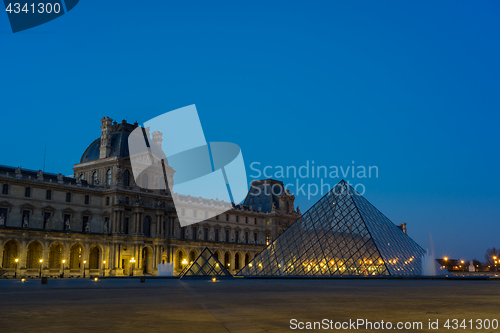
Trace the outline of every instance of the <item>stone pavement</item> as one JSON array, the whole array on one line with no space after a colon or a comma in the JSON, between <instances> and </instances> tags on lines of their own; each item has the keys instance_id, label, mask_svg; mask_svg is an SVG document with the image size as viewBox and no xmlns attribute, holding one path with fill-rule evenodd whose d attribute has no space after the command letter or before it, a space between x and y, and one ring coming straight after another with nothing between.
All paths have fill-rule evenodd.
<instances>
[{"instance_id":1,"label":"stone pavement","mask_svg":"<svg viewBox=\"0 0 500 333\"><path fill-rule=\"evenodd\" d=\"M437 332L427 329L428 320L439 320L441 325L448 319L500 319L500 281L395 280L250 280L236 279L224 280L214 283L204 280L177 280L147 279L145 283L140 283L138 279L106 279L97 281L78 279L50 280L47 285L41 285L39 280L27 280L24 284L17 280L0 280L0 332L244 332L291 332L289 320L307 321L363 319L374 321L423 321L423 332ZM441 327L438 332L446 331ZM463 332L477 331L468 329ZM365 333L371 330L361 329Z\"/></svg>"}]
</instances>

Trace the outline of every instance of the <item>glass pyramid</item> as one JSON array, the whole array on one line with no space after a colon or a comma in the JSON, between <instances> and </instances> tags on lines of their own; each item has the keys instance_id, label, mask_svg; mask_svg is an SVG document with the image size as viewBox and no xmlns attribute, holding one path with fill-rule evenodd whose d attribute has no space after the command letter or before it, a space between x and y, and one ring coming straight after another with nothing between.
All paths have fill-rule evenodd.
<instances>
[{"instance_id":1,"label":"glass pyramid","mask_svg":"<svg viewBox=\"0 0 500 333\"><path fill-rule=\"evenodd\" d=\"M210 250L206 247L194 262L186 267L180 274L180 278L189 277L233 277L227 270L224 266L213 254Z\"/></svg>"},{"instance_id":2,"label":"glass pyramid","mask_svg":"<svg viewBox=\"0 0 500 333\"><path fill-rule=\"evenodd\" d=\"M343 180L342 180L302 216L237 274L239 276L400 276L421 275L421 258L426 253L423 249ZM446 274L439 264L435 262L437 274Z\"/></svg>"}]
</instances>

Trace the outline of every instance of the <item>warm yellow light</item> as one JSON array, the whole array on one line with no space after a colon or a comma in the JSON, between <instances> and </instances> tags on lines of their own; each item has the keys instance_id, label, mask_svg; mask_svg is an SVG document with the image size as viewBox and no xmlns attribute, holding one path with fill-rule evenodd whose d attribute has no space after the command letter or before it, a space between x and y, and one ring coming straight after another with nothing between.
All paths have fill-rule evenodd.
<instances>
[{"instance_id":1,"label":"warm yellow light","mask_svg":"<svg viewBox=\"0 0 500 333\"><path fill-rule=\"evenodd\" d=\"M444 257L444 260L447 261L449 259L446 257Z\"/></svg>"},{"instance_id":2,"label":"warm yellow light","mask_svg":"<svg viewBox=\"0 0 500 333\"><path fill-rule=\"evenodd\" d=\"M212 282L216 282L217 281L215 276L214 278L213 276L212 281Z\"/></svg>"},{"instance_id":3,"label":"warm yellow light","mask_svg":"<svg viewBox=\"0 0 500 333\"><path fill-rule=\"evenodd\" d=\"M16 258L16 259L13 260L16 262L18 262L20 260Z\"/></svg>"},{"instance_id":4,"label":"warm yellow light","mask_svg":"<svg viewBox=\"0 0 500 333\"><path fill-rule=\"evenodd\" d=\"M39 262L42 263L43 261L43 259L40 259Z\"/></svg>"},{"instance_id":5,"label":"warm yellow light","mask_svg":"<svg viewBox=\"0 0 500 333\"><path fill-rule=\"evenodd\" d=\"M263 264L259 263L259 267L262 267L262 265Z\"/></svg>"},{"instance_id":6,"label":"warm yellow light","mask_svg":"<svg viewBox=\"0 0 500 333\"><path fill-rule=\"evenodd\" d=\"M461 263L464 264L464 260L461 260Z\"/></svg>"},{"instance_id":7,"label":"warm yellow light","mask_svg":"<svg viewBox=\"0 0 500 333\"><path fill-rule=\"evenodd\" d=\"M249 267L252 267L254 265L251 263L249 263Z\"/></svg>"},{"instance_id":8,"label":"warm yellow light","mask_svg":"<svg viewBox=\"0 0 500 333\"><path fill-rule=\"evenodd\" d=\"M98 281L98 278L96 277L95 276L94 281Z\"/></svg>"},{"instance_id":9,"label":"warm yellow light","mask_svg":"<svg viewBox=\"0 0 500 333\"><path fill-rule=\"evenodd\" d=\"M66 261L67 260L62 260L63 265Z\"/></svg>"},{"instance_id":10,"label":"warm yellow light","mask_svg":"<svg viewBox=\"0 0 500 333\"><path fill-rule=\"evenodd\" d=\"M219 268L219 264L217 262L215 266L217 267L215 268Z\"/></svg>"},{"instance_id":11,"label":"warm yellow light","mask_svg":"<svg viewBox=\"0 0 500 333\"><path fill-rule=\"evenodd\" d=\"M86 264L86 260L84 260L83 263Z\"/></svg>"},{"instance_id":12,"label":"warm yellow light","mask_svg":"<svg viewBox=\"0 0 500 333\"><path fill-rule=\"evenodd\" d=\"M495 256L493 256L493 259L496 260L498 258Z\"/></svg>"},{"instance_id":13,"label":"warm yellow light","mask_svg":"<svg viewBox=\"0 0 500 333\"><path fill-rule=\"evenodd\" d=\"M183 259L182 262L183 265L186 265L188 263L186 259Z\"/></svg>"},{"instance_id":14,"label":"warm yellow light","mask_svg":"<svg viewBox=\"0 0 500 333\"><path fill-rule=\"evenodd\" d=\"M131 258L130 261L131 263L135 263L136 262L135 258Z\"/></svg>"},{"instance_id":15,"label":"warm yellow light","mask_svg":"<svg viewBox=\"0 0 500 333\"><path fill-rule=\"evenodd\" d=\"M103 261L103 264L106 264L106 261Z\"/></svg>"},{"instance_id":16,"label":"warm yellow light","mask_svg":"<svg viewBox=\"0 0 500 333\"><path fill-rule=\"evenodd\" d=\"M228 268L230 265L230 263L228 263Z\"/></svg>"},{"instance_id":17,"label":"warm yellow light","mask_svg":"<svg viewBox=\"0 0 500 333\"><path fill-rule=\"evenodd\" d=\"M23 278L22 277L21 282L25 282L25 278Z\"/></svg>"}]
</instances>

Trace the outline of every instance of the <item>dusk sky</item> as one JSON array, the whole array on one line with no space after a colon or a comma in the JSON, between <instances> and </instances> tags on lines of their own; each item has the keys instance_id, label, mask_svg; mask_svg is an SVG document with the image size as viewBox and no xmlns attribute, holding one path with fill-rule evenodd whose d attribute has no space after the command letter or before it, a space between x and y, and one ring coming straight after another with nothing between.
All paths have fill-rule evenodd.
<instances>
[{"instance_id":1,"label":"dusk sky","mask_svg":"<svg viewBox=\"0 0 500 333\"><path fill-rule=\"evenodd\" d=\"M379 176L368 179L346 176L352 184L363 184L366 189L365 197L396 224L407 223L409 235L425 249L429 247L429 233L433 236L437 257L483 260L487 247L500 247L500 158L499 154L500 92L500 3L496 1L206 1L157 1L82 1L70 12L55 20L24 32L12 34L6 12L0 14L1 63L0 88L2 99L1 164L38 170L43 166L45 144L47 148L45 171L73 175L72 168L89 144L100 135L100 118L105 117L142 123L165 112L193 104L197 107L207 140L232 142L241 146L249 180L256 174L249 166L258 161L260 171L266 166L302 166L306 163L330 167L377 166ZM303 213L322 196L297 194L296 179L291 177L281 181L294 184L290 189L296 195L296 203ZM301 184L320 184L320 179L298 179ZM332 186L345 177L323 179Z\"/></svg>"}]
</instances>

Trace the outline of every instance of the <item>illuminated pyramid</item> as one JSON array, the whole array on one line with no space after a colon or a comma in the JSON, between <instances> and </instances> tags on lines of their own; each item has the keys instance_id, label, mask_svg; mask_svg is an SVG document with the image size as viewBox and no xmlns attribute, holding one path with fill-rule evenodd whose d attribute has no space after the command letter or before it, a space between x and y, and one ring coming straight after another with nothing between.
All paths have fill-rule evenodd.
<instances>
[{"instance_id":1,"label":"illuminated pyramid","mask_svg":"<svg viewBox=\"0 0 500 333\"><path fill-rule=\"evenodd\" d=\"M241 276L400 276L415 276L422 275L422 256L426 253L423 249L343 180L342 180L302 216L237 274ZM437 274L448 274L436 261L435 266Z\"/></svg>"},{"instance_id":2,"label":"illuminated pyramid","mask_svg":"<svg viewBox=\"0 0 500 333\"><path fill-rule=\"evenodd\" d=\"M195 261L189 265L181 272L180 277L181 279L185 277L232 277L232 276L218 259L213 254L208 248L205 248Z\"/></svg>"}]
</instances>

